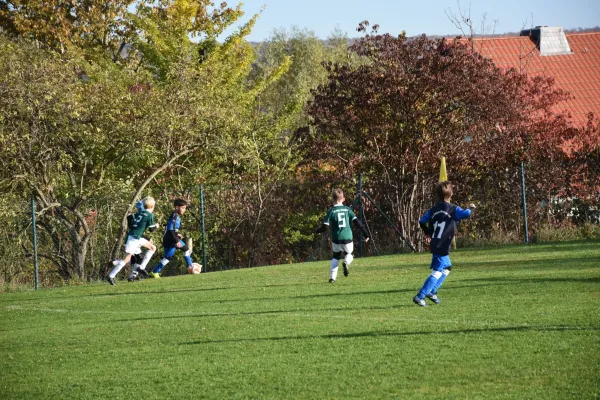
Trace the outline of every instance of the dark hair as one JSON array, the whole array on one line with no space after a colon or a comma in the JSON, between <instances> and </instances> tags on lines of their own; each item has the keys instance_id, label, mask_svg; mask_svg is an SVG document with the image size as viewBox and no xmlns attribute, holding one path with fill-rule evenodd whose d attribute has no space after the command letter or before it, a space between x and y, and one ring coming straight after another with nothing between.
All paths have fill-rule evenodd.
<instances>
[{"instance_id":1,"label":"dark hair","mask_svg":"<svg viewBox=\"0 0 600 400\"><path fill-rule=\"evenodd\" d=\"M449 181L443 181L438 184L435 191L436 193L437 200L441 202L441 201L445 201L449 200L452 196L453 194L453 190L452 183Z\"/></svg>"},{"instance_id":2,"label":"dark hair","mask_svg":"<svg viewBox=\"0 0 600 400\"><path fill-rule=\"evenodd\" d=\"M341 200L344 196L342 189L338 188L337 188L333 190L332 194L332 198L334 202L337 202Z\"/></svg>"},{"instance_id":3,"label":"dark hair","mask_svg":"<svg viewBox=\"0 0 600 400\"><path fill-rule=\"evenodd\" d=\"M181 199L177 199L174 201L174 205L175 207L182 206L187 206L187 202L185 200Z\"/></svg>"}]
</instances>

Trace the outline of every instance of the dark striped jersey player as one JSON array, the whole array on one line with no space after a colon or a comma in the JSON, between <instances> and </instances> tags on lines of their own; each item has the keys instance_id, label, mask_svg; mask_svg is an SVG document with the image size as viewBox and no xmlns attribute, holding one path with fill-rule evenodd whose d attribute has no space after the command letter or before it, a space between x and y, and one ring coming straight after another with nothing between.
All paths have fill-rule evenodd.
<instances>
[{"instance_id":1,"label":"dark striped jersey player","mask_svg":"<svg viewBox=\"0 0 600 400\"><path fill-rule=\"evenodd\" d=\"M174 256L177 249L184 251L184 258L189 268L193 262L191 257L192 249L191 238L187 239L182 237L178 230L181 228L181 217L185 212L187 208L187 202L182 199L176 199L174 202L174 209L170 217L166 226L163 238L164 256L149 275L152 277L159 278L162 271Z\"/></svg>"},{"instance_id":2,"label":"dark striped jersey player","mask_svg":"<svg viewBox=\"0 0 600 400\"><path fill-rule=\"evenodd\" d=\"M322 225L316 233L324 232L330 228L331 235L333 256L331 262L330 277L329 282L334 283L337 277L339 262L343 258L342 267L343 265L344 276L349 276L349 266L353 259L353 234L351 224L355 224L363 233L366 242L369 240L369 235L363 225L350 208L343 205L344 195L342 189L335 189L332 194L333 207L329 209Z\"/></svg>"},{"instance_id":3,"label":"dark striped jersey player","mask_svg":"<svg viewBox=\"0 0 600 400\"><path fill-rule=\"evenodd\" d=\"M471 203L466 210L449 202L453 194L452 184L448 180L438 184L436 188L436 196L439 202L424 214L419 221L420 227L430 239L430 247L432 255L431 269L431 273L418 293L413 299L416 304L422 306L426 306L427 304L424 299L427 297L436 304L440 303L437 292L444 281L449 274L451 269L451 262L449 256L450 249L456 229L456 222L470 217L476 206Z\"/></svg>"}]
</instances>

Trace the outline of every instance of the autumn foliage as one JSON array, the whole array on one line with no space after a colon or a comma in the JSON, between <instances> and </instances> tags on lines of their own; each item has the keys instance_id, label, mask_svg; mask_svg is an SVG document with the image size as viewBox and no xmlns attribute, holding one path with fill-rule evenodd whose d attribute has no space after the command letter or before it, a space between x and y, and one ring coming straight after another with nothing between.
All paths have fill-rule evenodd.
<instances>
[{"instance_id":1,"label":"autumn foliage","mask_svg":"<svg viewBox=\"0 0 600 400\"><path fill-rule=\"evenodd\" d=\"M475 201L481 204L477 222L472 225L471 233L484 236L495 230L518 230L521 223L519 164L524 161L527 170L529 203L537 218L545 211L538 206L563 193L570 183L564 169L569 160L563 148L565 143L584 134L571 126L568 115L551 111L570 95L554 87L552 78L529 77L514 70L502 71L491 60L480 55L464 40L430 39L425 36L409 38L402 34L396 37L374 31L355 42L350 49L365 61L359 66L328 63L325 67L329 73L329 82L317 88L308 109L315 130L306 147L315 168L324 162L348 178L363 171L374 196L394 215L399 226L412 241L420 242L421 234L416 223L419 215L432 204L431 188L436 181L440 156L446 156L451 179L457 183L455 202ZM363 25L358 30L365 31L367 26Z\"/></svg>"},{"instance_id":2,"label":"autumn foliage","mask_svg":"<svg viewBox=\"0 0 600 400\"><path fill-rule=\"evenodd\" d=\"M547 223L579 223L593 220L599 199L600 132L598 119L591 114L585 127L574 126L567 112L556 111L570 95L555 87L552 79L501 70L465 39L394 36L367 30L367 22L358 27L363 36L348 46L348 37L337 32L326 42L305 31L280 32L258 47L245 40L259 16L255 15L222 41L222 36L243 13L241 7L205 0L111 1L47 0L0 1L0 146L5 160L0 166L0 220L0 257L13 261L0 266L0 279L17 283L31 280L30 200L35 198L41 267L49 281L102 278L111 260L119 257L127 228L127 216L139 198L152 194L157 200L156 218L162 222L168 217L174 197L183 197L191 202L184 224L187 235L200 240L198 192L202 183L205 197L208 270L293 262L330 256L327 238L314 233L330 204L331 188L343 187L348 205L356 205L358 173L362 174L364 188L380 207L365 201L365 221L373 239L364 254L376 254L400 250L399 232L420 250L424 247L417 220L432 203L432 190L438 179L439 157L446 156L449 178L456 183L454 203L476 202L479 217L459 227L461 238L488 239L495 234L520 236L522 224L520 165L525 166L531 233ZM167 273L178 273L175 261ZM157 244L161 240L159 231L153 238Z\"/></svg>"}]
</instances>

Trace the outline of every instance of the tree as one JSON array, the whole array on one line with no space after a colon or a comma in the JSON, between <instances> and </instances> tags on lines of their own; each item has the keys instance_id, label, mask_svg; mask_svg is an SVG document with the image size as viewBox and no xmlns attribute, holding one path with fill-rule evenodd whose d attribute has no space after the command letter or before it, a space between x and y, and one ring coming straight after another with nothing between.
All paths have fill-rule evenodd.
<instances>
[{"instance_id":1,"label":"tree","mask_svg":"<svg viewBox=\"0 0 600 400\"><path fill-rule=\"evenodd\" d=\"M368 184L396 218L401 229L412 241L417 241L421 234L416 223L420 213L430 205L431 189L436 180L439 156L445 156L452 167L452 177L461 183L457 200L476 199L491 203L492 207L483 208L478 222L488 231L498 218L500 208L493 199L513 204L519 186L507 184L506 168L516 171L517 160L526 158L547 170L560 168L549 161L563 156L560 146L570 135L566 116L552 113L550 107L568 98L567 94L554 88L552 79L532 78L514 71L502 72L488 59L481 56L466 41L441 39L395 37L374 31L355 42L351 47L351 51L365 60L362 65L326 64L330 82L317 88L308 110L316 131L307 147L313 160L323 160L348 178L362 170L369 178ZM547 197L550 188L557 183L539 179L541 193ZM369 25L365 21L358 29L364 33Z\"/></svg>"},{"instance_id":2,"label":"tree","mask_svg":"<svg viewBox=\"0 0 600 400\"><path fill-rule=\"evenodd\" d=\"M287 126L292 108L273 112L260 112L256 99L290 66L287 59L259 79L249 77L255 58L253 48L244 40L254 23L256 16L221 44L211 42L210 52L203 43L193 43L190 38L203 35L207 41L219 33L236 14L229 14L225 4L212 12L202 12L198 7L209 2L162 1L150 10L142 7L134 23L150 27L163 42L153 41L147 31L135 31L141 36L132 42L130 63L115 63L110 53L100 49L94 53L72 46L60 53L49 47L41 51L27 40L11 40L1 35L0 76L2 149L11 160L0 167L0 183L2 187L27 199L33 192L39 202L38 219L50 242L42 255L52 261L64 279L95 277L107 261L119 252L126 228L126 217L138 199L153 190L159 181L183 173L184 179L175 184L204 182L211 172L218 172L213 179L218 180L223 174L221 166L233 158L259 167L264 172L272 161L279 161L276 150L283 148L283 156L289 153L288 142L273 140ZM100 230L105 238L102 253L91 258L89 252L98 237ZM159 24L153 13L170 16ZM162 45L182 41L175 50ZM116 232L113 225L118 216Z\"/></svg>"},{"instance_id":3,"label":"tree","mask_svg":"<svg viewBox=\"0 0 600 400\"><path fill-rule=\"evenodd\" d=\"M105 70L90 64L76 54L52 55L22 41L13 42L0 35L0 68L1 72L0 83L2 116L0 117L1 145L7 160L0 169L0 183L4 189L18 193L27 198L34 193L39 205L39 225L52 239L54 250L45 257L53 261L63 278L68 279L72 276L85 277L84 265L91 235L88 215L89 207L87 203L101 191L116 187L111 181L122 166L119 159L127 157L127 145L136 140L134 124L124 123L135 108L136 99L127 89L136 79L115 69Z\"/></svg>"},{"instance_id":4,"label":"tree","mask_svg":"<svg viewBox=\"0 0 600 400\"><path fill-rule=\"evenodd\" d=\"M0 27L10 34L17 35L32 40L41 45L64 53L72 45L82 48L93 48L98 47L110 51L115 58L130 33L129 25L127 21L128 8L133 4L135 0L94 0L90 1L74 0L47 0L43 1L27 0L0 0Z\"/></svg>"}]
</instances>

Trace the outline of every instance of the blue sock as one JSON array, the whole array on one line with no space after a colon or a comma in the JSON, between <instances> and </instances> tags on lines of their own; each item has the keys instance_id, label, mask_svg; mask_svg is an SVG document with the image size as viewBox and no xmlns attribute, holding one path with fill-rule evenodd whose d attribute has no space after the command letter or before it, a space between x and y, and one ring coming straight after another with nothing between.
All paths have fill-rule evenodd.
<instances>
[{"instance_id":1,"label":"blue sock","mask_svg":"<svg viewBox=\"0 0 600 400\"><path fill-rule=\"evenodd\" d=\"M448 270L444 270L442 273L442 275L437 281L431 291L432 294L436 294L439 289L442 285L447 276L449 275L450 271Z\"/></svg>"},{"instance_id":2,"label":"blue sock","mask_svg":"<svg viewBox=\"0 0 600 400\"><path fill-rule=\"evenodd\" d=\"M427 294L429 294L436 284L439 278L443 275L442 272L438 271L433 271L430 275L425 281L422 288L421 289L418 293L417 295L420 299L424 299Z\"/></svg>"},{"instance_id":3,"label":"blue sock","mask_svg":"<svg viewBox=\"0 0 600 400\"><path fill-rule=\"evenodd\" d=\"M169 260L163 259L154 267L155 268L151 271L154 273L160 273L164 267L168 264Z\"/></svg>"},{"instance_id":4,"label":"blue sock","mask_svg":"<svg viewBox=\"0 0 600 400\"><path fill-rule=\"evenodd\" d=\"M160 273L160 271L161 271L163 267L161 263L158 263L154 268L152 271L154 273Z\"/></svg>"},{"instance_id":5,"label":"blue sock","mask_svg":"<svg viewBox=\"0 0 600 400\"><path fill-rule=\"evenodd\" d=\"M184 258L188 266L192 266L191 265L193 262L191 256L184 256Z\"/></svg>"}]
</instances>

